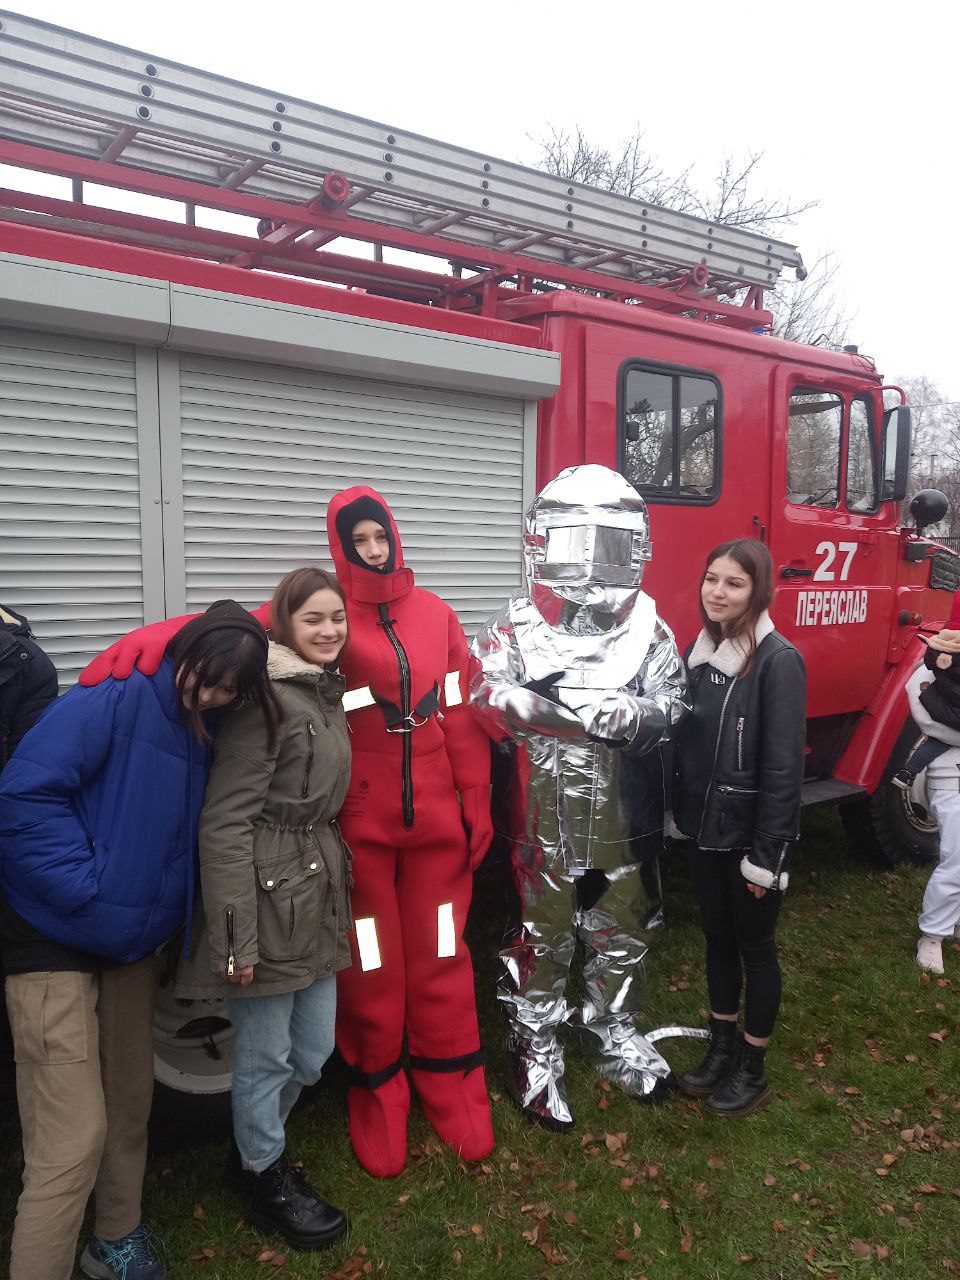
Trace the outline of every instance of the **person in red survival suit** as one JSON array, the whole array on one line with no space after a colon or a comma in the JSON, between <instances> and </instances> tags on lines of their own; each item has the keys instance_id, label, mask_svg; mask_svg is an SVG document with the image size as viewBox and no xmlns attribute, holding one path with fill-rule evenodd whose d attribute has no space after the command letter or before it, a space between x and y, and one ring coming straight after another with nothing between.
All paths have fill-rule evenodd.
<instances>
[{"instance_id":1,"label":"person in red survival suit","mask_svg":"<svg viewBox=\"0 0 960 1280\"><path fill-rule=\"evenodd\" d=\"M335 495L328 510L328 537L339 579L347 596L350 637L339 665L348 685L343 701L352 735L352 781L338 822L354 856L352 967L338 975L337 1045L355 1077L348 1096L351 1141L359 1161L373 1176L394 1176L404 1168L410 1090L399 1059L406 1029L411 1077L428 1120L441 1140L468 1161L484 1158L494 1144L477 1023L471 956L461 937L472 893L472 872L484 858L492 836L489 803L489 742L467 705L469 651L457 616L440 598L414 585L412 570L405 567L398 531L386 501L371 488L355 487ZM185 616L139 629L106 650L81 674L81 683L94 685L109 675L124 679L136 664L146 675L156 668L171 634L188 620ZM253 612L269 628L269 604Z\"/></svg>"},{"instance_id":2,"label":"person in red survival suit","mask_svg":"<svg viewBox=\"0 0 960 1280\"><path fill-rule=\"evenodd\" d=\"M338 577L347 595L351 638L340 667L347 682L344 704L352 734L352 781L338 821L354 856L352 967L338 975L337 1044L356 1078L348 1096L351 1139L359 1161L370 1172L384 1177L400 1172L405 1162L409 1086L399 1063L405 1028L411 1076L425 1114L440 1138L468 1161L488 1155L494 1143L480 1050L471 958L461 938L472 891L472 869L482 860L490 841L488 740L467 706L469 655L463 631L453 611L436 596L415 586L412 572L404 566L399 534L386 501L371 489L358 487L336 494L328 510L328 538Z\"/></svg>"}]
</instances>

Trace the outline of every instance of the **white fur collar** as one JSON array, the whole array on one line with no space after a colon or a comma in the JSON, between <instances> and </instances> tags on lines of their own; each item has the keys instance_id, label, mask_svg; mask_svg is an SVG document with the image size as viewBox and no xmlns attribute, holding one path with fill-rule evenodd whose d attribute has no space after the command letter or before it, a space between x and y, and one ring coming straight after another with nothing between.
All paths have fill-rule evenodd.
<instances>
[{"instance_id":1,"label":"white fur collar","mask_svg":"<svg viewBox=\"0 0 960 1280\"><path fill-rule=\"evenodd\" d=\"M701 630L687 660L688 667L693 668L707 663L728 677L738 676L741 672L747 657L747 649L740 637L736 637L731 640L724 639L717 646L705 630ZM775 628L768 612L764 611L758 620L755 629L755 638L757 647Z\"/></svg>"},{"instance_id":2,"label":"white fur collar","mask_svg":"<svg viewBox=\"0 0 960 1280\"><path fill-rule=\"evenodd\" d=\"M292 649L271 641L269 647L267 669L269 677L274 680L292 679L301 676L314 676L327 674L324 668L307 662Z\"/></svg>"}]
</instances>

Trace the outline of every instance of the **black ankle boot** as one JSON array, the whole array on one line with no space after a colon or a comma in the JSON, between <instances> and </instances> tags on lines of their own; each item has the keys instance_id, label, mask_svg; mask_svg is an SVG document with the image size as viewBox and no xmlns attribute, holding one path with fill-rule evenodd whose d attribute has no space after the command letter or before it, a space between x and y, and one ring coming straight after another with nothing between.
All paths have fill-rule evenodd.
<instances>
[{"instance_id":1,"label":"black ankle boot","mask_svg":"<svg viewBox=\"0 0 960 1280\"><path fill-rule=\"evenodd\" d=\"M699 1066L678 1078L678 1085L682 1092L692 1097L708 1097L721 1081L729 1068L738 1039L738 1026L736 1021L718 1019L710 1017L710 1038L707 1053Z\"/></svg>"},{"instance_id":2,"label":"black ankle boot","mask_svg":"<svg viewBox=\"0 0 960 1280\"><path fill-rule=\"evenodd\" d=\"M747 1115L767 1105L772 1096L764 1068L765 1049L741 1040L736 1054L726 1075L708 1099L706 1105L709 1110L721 1114L735 1116Z\"/></svg>"},{"instance_id":3,"label":"black ankle boot","mask_svg":"<svg viewBox=\"0 0 960 1280\"><path fill-rule=\"evenodd\" d=\"M252 1191L252 1201L248 1216L250 1222L265 1231L278 1233L296 1248L303 1250L319 1250L331 1246L347 1232L350 1225L345 1214L322 1200L300 1172L292 1167L284 1154L257 1176Z\"/></svg>"}]
</instances>

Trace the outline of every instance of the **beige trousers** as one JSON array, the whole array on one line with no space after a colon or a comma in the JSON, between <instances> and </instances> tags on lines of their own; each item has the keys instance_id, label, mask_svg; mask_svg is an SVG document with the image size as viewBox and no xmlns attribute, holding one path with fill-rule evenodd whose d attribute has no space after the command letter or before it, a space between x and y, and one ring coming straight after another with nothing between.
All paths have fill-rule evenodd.
<instances>
[{"instance_id":1,"label":"beige trousers","mask_svg":"<svg viewBox=\"0 0 960 1280\"><path fill-rule=\"evenodd\" d=\"M96 1192L95 1235L113 1241L130 1233L141 1221L140 1201L147 1149L147 1127L153 1091L152 1019L156 968L152 958L91 973L46 971L6 976L5 989L16 1060L17 1089L25 1165L12 1242L10 1280L68 1280L72 1275L78 1238L91 1189Z\"/></svg>"}]
</instances>

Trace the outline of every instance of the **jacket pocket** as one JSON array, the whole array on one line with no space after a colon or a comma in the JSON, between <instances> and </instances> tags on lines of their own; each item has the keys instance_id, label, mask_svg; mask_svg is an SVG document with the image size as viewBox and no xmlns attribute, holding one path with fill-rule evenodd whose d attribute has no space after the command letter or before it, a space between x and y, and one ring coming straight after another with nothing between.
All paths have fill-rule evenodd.
<instances>
[{"instance_id":1,"label":"jacket pocket","mask_svg":"<svg viewBox=\"0 0 960 1280\"><path fill-rule=\"evenodd\" d=\"M306 959L317 950L322 905L328 890L328 878L322 859L314 846L291 857L256 867L257 880L258 953L262 959L278 961Z\"/></svg>"},{"instance_id":2,"label":"jacket pocket","mask_svg":"<svg viewBox=\"0 0 960 1280\"><path fill-rule=\"evenodd\" d=\"M353 927L352 900L352 891L354 887L353 858L352 850L340 837L343 845L345 860L345 867L344 900L345 904L346 926L349 929Z\"/></svg>"},{"instance_id":3,"label":"jacket pocket","mask_svg":"<svg viewBox=\"0 0 960 1280\"><path fill-rule=\"evenodd\" d=\"M306 798L309 794L310 780L314 762L316 739L316 731L312 721L307 721L307 738L305 767L300 790L301 798Z\"/></svg>"},{"instance_id":4,"label":"jacket pocket","mask_svg":"<svg viewBox=\"0 0 960 1280\"><path fill-rule=\"evenodd\" d=\"M758 799L758 789L722 784L715 787L718 800L718 826L724 837L724 847L738 847L751 845Z\"/></svg>"}]
</instances>

